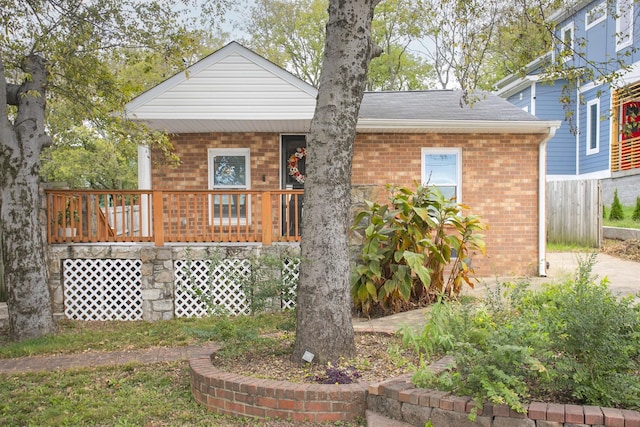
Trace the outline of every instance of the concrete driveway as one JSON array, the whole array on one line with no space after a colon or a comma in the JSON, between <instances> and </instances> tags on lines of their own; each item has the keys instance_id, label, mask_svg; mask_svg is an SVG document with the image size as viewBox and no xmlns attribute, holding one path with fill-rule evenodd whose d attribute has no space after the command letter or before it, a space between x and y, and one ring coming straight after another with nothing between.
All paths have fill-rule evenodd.
<instances>
[{"instance_id":1,"label":"concrete driveway","mask_svg":"<svg viewBox=\"0 0 640 427\"><path fill-rule=\"evenodd\" d=\"M640 296L640 263L625 260L602 253L598 253L591 273L599 279L608 278L610 288L614 294ZM545 283L553 283L560 282L574 277L577 271L580 260L587 260L589 253L565 252L549 252L546 257L549 264L546 277L512 278L480 278L480 286L476 286L476 290L469 290L464 293L475 294L482 293L495 285L497 281L505 282L519 280L529 283L533 287Z\"/></svg>"},{"instance_id":2,"label":"concrete driveway","mask_svg":"<svg viewBox=\"0 0 640 427\"><path fill-rule=\"evenodd\" d=\"M601 279L607 277L610 282L609 286L614 294L640 296L640 263L621 259L602 253L598 253L596 261L591 273ZM578 253L556 252L547 253L547 258L550 264L547 279L565 278L574 276L577 270L579 259L585 259L587 255Z\"/></svg>"}]
</instances>

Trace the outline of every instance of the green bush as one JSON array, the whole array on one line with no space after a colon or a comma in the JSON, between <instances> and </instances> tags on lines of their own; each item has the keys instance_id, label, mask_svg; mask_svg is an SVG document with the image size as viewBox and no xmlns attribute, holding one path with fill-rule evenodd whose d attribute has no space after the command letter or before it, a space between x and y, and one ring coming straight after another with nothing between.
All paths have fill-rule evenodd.
<instances>
[{"instance_id":1,"label":"green bush","mask_svg":"<svg viewBox=\"0 0 640 427\"><path fill-rule=\"evenodd\" d=\"M367 200L367 208L356 215L354 230L362 233L364 242L361 255L352 280L352 295L356 309L367 315L373 312L381 313L402 311L407 304L420 304L433 301L441 292L448 296L459 295L463 282L473 286L472 277L474 273L469 256L471 251L485 252L485 245L481 235L476 232L486 228L477 216L462 216L462 210L468 207L447 199L434 187L418 186L415 192L403 187L390 187L390 205L381 205ZM452 271L445 280L445 269L449 265Z\"/></svg>"},{"instance_id":2,"label":"green bush","mask_svg":"<svg viewBox=\"0 0 640 427\"><path fill-rule=\"evenodd\" d=\"M624 215L623 208L619 199L617 188L614 192L614 196L609 215L609 220L622 220L624 219Z\"/></svg>"},{"instance_id":3,"label":"green bush","mask_svg":"<svg viewBox=\"0 0 640 427\"><path fill-rule=\"evenodd\" d=\"M596 255L581 261L575 278L562 284L546 285L542 291L534 292L525 285L504 285L482 302L464 305L445 302L433 306L425 329L420 335L405 329L405 343L428 356L449 353L455 357L455 364L443 374L436 377L423 367L414 375L414 382L421 387L435 387L463 395L473 396L479 406L486 401L496 404L508 404L514 411L523 411L526 401L537 398L561 402L636 409L640 408L640 308L633 304L633 298L617 298L610 293L606 279L596 283L590 273Z\"/></svg>"},{"instance_id":4,"label":"green bush","mask_svg":"<svg viewBox=\"0 0 640 427\"><path fill-rule=\"evenodd\" d=\"M633 221L639 222L640 220L640 197L636 197L636 202L634 210L632 216Z\"/></svg>"}]
</instances>

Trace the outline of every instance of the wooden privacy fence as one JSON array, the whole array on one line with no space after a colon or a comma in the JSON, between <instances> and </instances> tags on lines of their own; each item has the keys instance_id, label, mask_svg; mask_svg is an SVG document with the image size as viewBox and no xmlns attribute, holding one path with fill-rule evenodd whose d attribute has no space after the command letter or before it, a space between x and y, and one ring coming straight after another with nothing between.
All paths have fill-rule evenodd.
<instances>
[{"instance_id":1,"label":"wooden privacy fence","mask_svg":"<svg viewBox=\"0 0 640 427\"><path fill-rule=\"evenodd\" d=\"M546 209L547 241L551 243L570 244L575 244L583 246L600 247L602 239L602 205L601 188L598 180L568 180L566 181L555 181L547 182L546 195Z\"/></svg>"},{"instance_id":2,"label":"wooden privacy fence","mask_svg":"<svg viewBox=\"0 0 640 427\"><path fill-rule=\"evenodd\" d=\"M243 191L173 191L139 190L118 191L110 190L47 190L47 237L49 243L147 242L153 242L158 246L173 242L179 243L200 242L260 242L267 245L273 242L292 242L300 240L300 225L303 201L303 190Z\"/></svg>"}]
</instances>

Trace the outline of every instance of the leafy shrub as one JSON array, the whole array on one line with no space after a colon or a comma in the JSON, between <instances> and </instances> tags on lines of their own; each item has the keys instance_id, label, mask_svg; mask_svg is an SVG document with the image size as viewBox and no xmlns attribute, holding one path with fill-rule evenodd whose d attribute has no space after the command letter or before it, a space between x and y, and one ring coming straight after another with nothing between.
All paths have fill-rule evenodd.
<instances>
[{"instance_id":1,"label":"leafy shrub","mask_svg":"<svg viewBox=\"0 0 640 427\"><path fill-rule=\"evenodd\" d=\"M433 301L441 292L448 296L459 295L463 282L473 287L472 278L474 273L469 256L471 251L486 252L482 235L475 233L486 228L477 216L462 216L462 210L469 208L446 198L434 187L419 186L415 192L403 187L390 187L390 205L383 205L367 201L367 208L356 215L354 230L362 232L364 242L359 262L355 269L352 284L352 295L356 309L367 315L376 310L380 312L398 312L409 302L419 304ZM449 265L451 272L445 281L445 269Z\"/></svg>"},{"instance_id":2,"label":"leafy shrub","mask_svg":"<svg viewBox=\"0 0 640 427\"><path fill-rule=\"evenodd\" d=\"M463 395L473 396L479 407L486 401L496 404L508 404L514 411L523 411L525 402L530 398L551 399L571 403L640 409L640 308L634 305L632 298L617 298L610 293L605 279L597 283L590 273L595 259L594 255L581 262L575 278L561 284L547 285L541 292L534 292L525 285L502 285L484 301L463 305L444 301L432 307L425 330L420 335L405 329L405 343L428 356L447 353L454 355L455 362L445 373L436 377L423 366L414 377L414 382L420 387L435 387Z\"/></svg>"},{"instance_id":3,"label":"leafy shrub","mask_svg":"<svg viewBox=\"0 0 640 427\"><path fill-rule=\"evenodd\" d=\"M622 220L624 219L624 215L623 208L619 199L617 188L614 192L614 196L609 215L609 220Z\"/></svg>"},{"instance_id":4,"label":"leafy shrub","mask_svg":"<svg viewBox=\"0 0 640 427\"><path fill-rule=\"evenodd\" d=\"M632 216L633 221L637 221L636 222L640 221L640 197L636 197L636 202L634 210Z\"/></svg>"}]
</instances>

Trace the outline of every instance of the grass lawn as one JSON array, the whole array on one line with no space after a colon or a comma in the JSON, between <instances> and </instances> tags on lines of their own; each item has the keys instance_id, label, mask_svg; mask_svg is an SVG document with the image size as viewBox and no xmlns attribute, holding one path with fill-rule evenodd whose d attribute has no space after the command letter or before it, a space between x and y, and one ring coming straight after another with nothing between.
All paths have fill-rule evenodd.
<instances>
[{"instance_id":1,"label":"grass lawn","mask_svg":"<svg viewBox=\"0 0 640 427\"><path fill-rule=\"evenodd\" d=\"M0 425L7 426L47 425L56 426L154 426L177 425L242 426L254 425L253 421L223 417L209 412L194 402L189 389L189 375L187 362L139 366L133 365L114 368L104 368L33 374L0 375Z\"/></svg>"},{"instance_id":2,"label":"grass lawn","mask_svg":"<svg viewBox=\"0 0 640 427\"><path fill-rule=\"evenodd\" d=\"M632 218L635 206L623 206L624 219L620 220L615 220L613 221L608 218L611 211L611 206L605 206L605 215L603 219L603 225L606 226L618 227L627 228L635 228L640 229L640 221L634 221Z\"/></svg>"},{"instance_id":3,"label":"grass lawn","mask_svg":"<svg viewBox=\"0 0 640 427\"><path fill-rule=\"evenodd\" d=\"M214 414L197 405L191 396L188 361L147 365L131 364L123 366L23 374L0 374L0 426L213 426L226 427L251 426L309 426L313 425L274 420L266 422ZM0 337L0 359L30 355L64 354L81 352L137 349L161 346L178 346L213 340L235 349L245 345L256 345L251 338L270 331L291 330L295 324L294 314L290 313L241 317L231 320L224 318L186 319L149 323L145 322L83 322L61 321L59 335L16 343L8 342L6 337Z\"/></svg>"}]
</instances>

